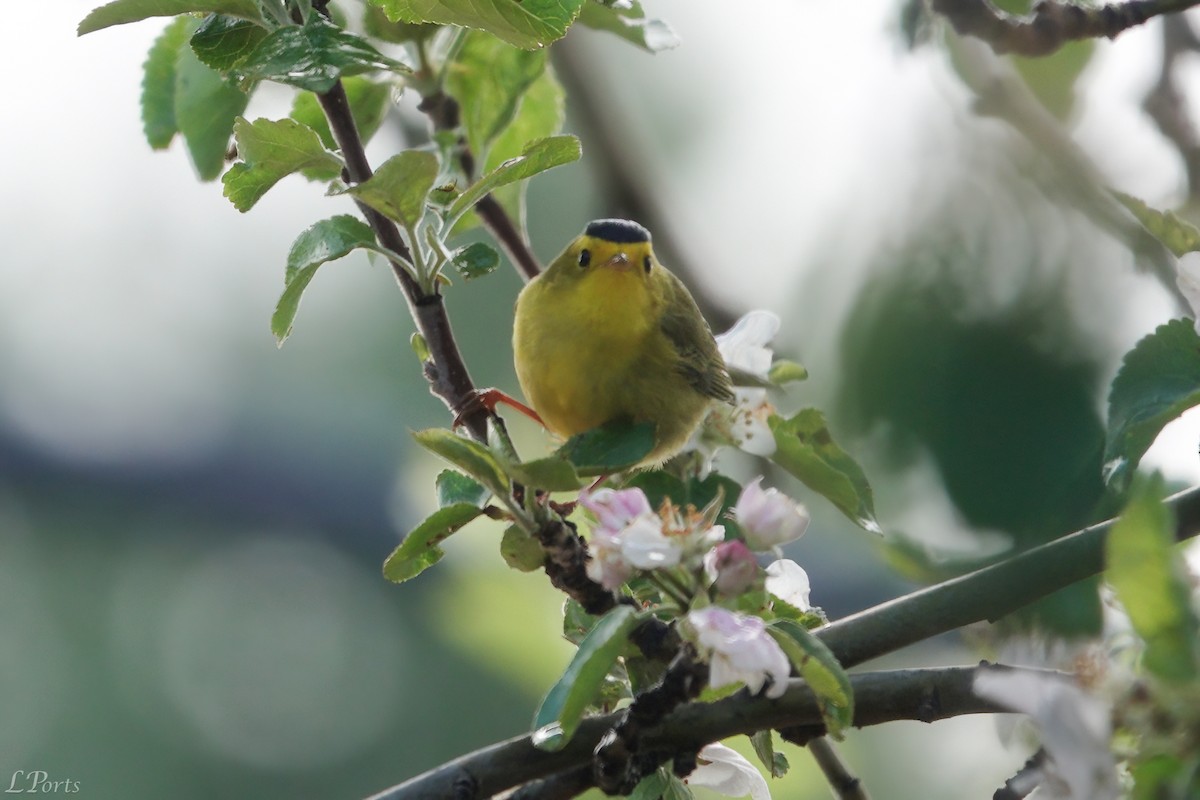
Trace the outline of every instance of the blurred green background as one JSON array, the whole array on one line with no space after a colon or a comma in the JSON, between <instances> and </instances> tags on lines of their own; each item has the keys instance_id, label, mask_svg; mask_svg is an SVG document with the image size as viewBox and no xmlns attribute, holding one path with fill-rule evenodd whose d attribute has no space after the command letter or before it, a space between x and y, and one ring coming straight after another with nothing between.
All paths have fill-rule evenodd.
<instances>
[{"instance_id":1,"label":"blurred green background","mask_svg":"<svg viewBox=\"0 0 1200 800\"><path fill-rule=\"evenodd\" d=\"M243 217L210 185L198 185L180 145L153 155L141 138L137 101L141 59L161 26L152 21L75 40L74 26L93 4L72 0L43 8L0 59L13 81L4 129L3 257L0 261L0 782L22 769L77 782L84 798L360 798L486 743L522 733L571 651L557 636L560 598L541 577L508 572L497 553L498 531L479 523L452 539L440 567L401 587L385 583L378 567L403 533L432 507L435 461L412 447L407 430L448 423L407 343L412 328L387 269L357 256L324 268L308 293L287 346L277 351L266 324L282 285L284 255L299 230L348 206L291 177ZM919 581L1083 525L1095 511L1105 388L1126 348L1178 310L1091 206L1097 179L1165 208L1185 200L1182 161L1138 107L1160 65L1157 23L1082 52L1017 67L1098 169L1096 175L1075 175L1050 143L1028 140L997 116L983 116L961 76L981 66L937 41L909 49L902 5L886 0L844 5L764 0L718 13L716 4L646 0L682 36L681 48L653 57L589 31L572 32L566 44L616 147L628 156L669 264L685 275L716 320L767 307L784 318L778 351L807 365L813 377L778 401L786 409L816 403L873 479L885 539L877 541L784 477L771 477L810 504L814 524L788 552L810 572L814 601L835 618L909 590ZM851 732L845 758L879 797L986 797L1028 757L1026 747L1002 745L989 718ZM569 105L569 128L583 137L585 159L537 179L529 190L533 248L547 260L592 217L624 214L584 110ZM516 391L508 342L517 277L506 271L447 292L453 321L477 383ZM1194 446L1200 425L1190 417L1172 426L1146 460L1179 482L1200 479ZM973 663L978 656L951 637L887 659L886 665ZM806 753L787 747L794 769L776 797L828 796ZM1084 630L1097 621L1086 591L1050 614L1061 629ZM399 145L412 100L402 97L397 121L371 143L376 163ZM286 114L288 93L264 90L247 116ZM746 478L763 467L730 454L720 466ZM536 453L547 438L517 423L522 446Z\"/></svg>"}]
</instances>

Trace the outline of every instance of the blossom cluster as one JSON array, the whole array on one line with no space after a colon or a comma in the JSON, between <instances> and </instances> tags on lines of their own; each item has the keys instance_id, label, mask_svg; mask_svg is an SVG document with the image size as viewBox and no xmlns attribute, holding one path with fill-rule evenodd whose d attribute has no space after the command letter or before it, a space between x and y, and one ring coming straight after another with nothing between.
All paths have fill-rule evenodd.
<instances>
[{"instance_id":1,"label":"blossom cluster","mask_svg":"<svg viewBox=\"0 0 1200 800\"><path fill-rule=\"evenodd\" d=\"M639 573L653 580L668 571L683 578L672 585L690 588L696 597L679 598L689 605L683 630L710 666L710 685L714 688L743 683L752 691L778 697L786 687L791 664L759 616L732 611L718 603L724 600L733 606L744 593L763 590L801 611L809 611L809 581L804 569L792 561L778 558L765 568L759 566L757 553L776 553L779 547L802 536L810 520L806 508L776 490L762 488L762 477L746 484L731 511L743 538L726 540L726 528L716 521L715 512L682 511L668 501L655 510L641 489L602 489L581 495L580 502L595 520L591 530L588 576L608 589L617 589Z\"/></svg>"}]
</instances>

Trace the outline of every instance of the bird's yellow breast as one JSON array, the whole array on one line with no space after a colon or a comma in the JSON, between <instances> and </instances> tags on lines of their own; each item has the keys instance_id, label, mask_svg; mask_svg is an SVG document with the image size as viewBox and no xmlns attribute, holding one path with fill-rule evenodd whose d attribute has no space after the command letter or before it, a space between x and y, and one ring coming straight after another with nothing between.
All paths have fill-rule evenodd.
<instances>
[{"instance_id":1,"label":"bird's yellow breast","mask_svg":"<svg viewBox=\"0 0 1200 800\"><path fill-rule=\"evenodd\" d=\"M630 382L636 378L635 366L652 344L659 317L644 277L636 271L599 270L573 281L557 281L541 276L529 284L518 298L514 334L517 373L524 394L552 431L562 436L570 436L599 425L619 415L637 416L627 397Z\"/></svg>"}]
</instances>

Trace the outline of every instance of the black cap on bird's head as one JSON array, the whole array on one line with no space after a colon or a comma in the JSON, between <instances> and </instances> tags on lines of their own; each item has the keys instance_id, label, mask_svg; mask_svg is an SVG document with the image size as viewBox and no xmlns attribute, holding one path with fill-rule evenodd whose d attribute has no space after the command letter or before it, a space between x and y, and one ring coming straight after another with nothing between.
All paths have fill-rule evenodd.
<instances>
[{"instance_id":1,"label":"black cap on bird's head","mask_svg":"<svg viewBox=\"0 0 1200 800\"><path fill-rule=\"evenodd\" d=\"M590 222L585 229L585 235L613 243L648 243L652 240L648 230L636 222L620 219L603 219Z\"/></svg>"}]
</instances>

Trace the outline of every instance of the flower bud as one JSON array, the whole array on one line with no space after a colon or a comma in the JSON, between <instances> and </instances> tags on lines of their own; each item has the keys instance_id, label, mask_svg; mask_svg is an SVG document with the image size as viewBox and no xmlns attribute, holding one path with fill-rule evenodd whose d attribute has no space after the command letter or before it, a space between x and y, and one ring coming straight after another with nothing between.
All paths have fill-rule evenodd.
<instances>
[{"instance_id":1,"label":"flower bud","mask_svg":"<svg viewBox=\"0 0 1200 800\"><path fill-rule=\"evenodd\" d=\"M751 550L762 552L797 539L804 533L809 522L809 515L805 507L773 488L764 490L761 486L762 476L745 486L734 508L734 513Z\"/></svg>"},{"instance_id":2,"label":"flower bud","mask_svg":"<svg viewBox=\"0 0 1200 800\"><path fill-rule=\"evenodd\" d=\"M736 596L750 589L755 583L760 571L755 556L741 540L731 540L719 544L705 555L704 564L707 573L719 593L728 596Z\"/></svg>"}]
</instances>

